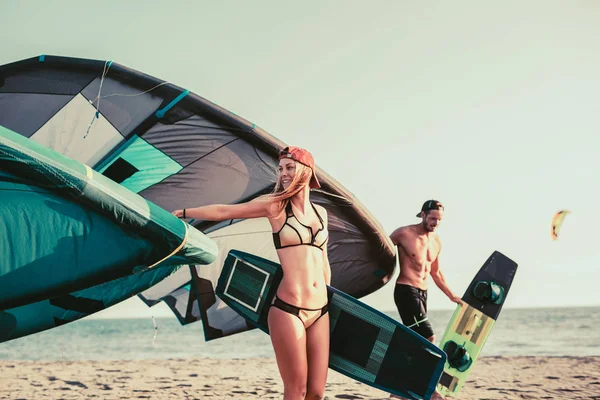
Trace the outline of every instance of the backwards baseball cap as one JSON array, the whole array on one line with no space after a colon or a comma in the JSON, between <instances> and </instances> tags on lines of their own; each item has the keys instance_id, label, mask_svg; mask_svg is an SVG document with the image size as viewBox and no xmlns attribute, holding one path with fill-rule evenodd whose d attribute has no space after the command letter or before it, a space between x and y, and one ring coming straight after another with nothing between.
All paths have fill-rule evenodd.
<instances>
[{"instance_id":1,"label":"backwards baseball cap","mask_svg":"<svg viewBox=\"0 0 600 400\"><path fill-rule=\"evenodd\" d=\"M294 160L312 169L312 176L309 185L310 189L316 188L320 188L321 186L316 176L315 165L314 159L310 152L304 149L294 146L288 146L283 149L279 154L279 160L285 158L289 158Z\"/></svg>"},{"instance_id":2,"label":"backwards baseball cap","mask_svg":"<svg viewBox=\"0 0 600 400\"><path fill-rule=\"evenodd\" d=\"M418 217L422 217L422 212L424 212L432 210L443 210L444 208L442 204L439 201L435 200L427 200L422 206L421 211L415 216Z\"/></svg>"}]
</instances>

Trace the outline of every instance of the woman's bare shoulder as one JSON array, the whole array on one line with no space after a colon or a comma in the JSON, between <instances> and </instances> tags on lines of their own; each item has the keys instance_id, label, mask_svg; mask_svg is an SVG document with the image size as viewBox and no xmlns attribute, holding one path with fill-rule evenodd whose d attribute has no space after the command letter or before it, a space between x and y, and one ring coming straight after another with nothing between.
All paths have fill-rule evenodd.
<instances>
[{"instance_id":1,"label":"woman's bare shoulder","mask_svg":"<svg viewBox=\"0 0 600 400\"><path fill-rule=\"evenodd\" d=\"M327 214L327 209L324 207L320 205L313 203L313 204L318 211L321 215L326 216Z\"/></svg>"}]
</instances>

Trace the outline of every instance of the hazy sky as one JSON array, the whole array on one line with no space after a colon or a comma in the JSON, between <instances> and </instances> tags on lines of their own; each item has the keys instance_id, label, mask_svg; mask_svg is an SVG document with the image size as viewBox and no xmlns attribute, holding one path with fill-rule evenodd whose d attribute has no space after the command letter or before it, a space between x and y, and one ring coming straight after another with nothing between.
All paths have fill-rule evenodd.
<instances>
[{"instance_id":1,"label":"hazy sky","mask_svg":"<svg viewBox=\"0 0 600 400\"><path fill-rule=\"evenodd\" d=\"M305 147L314 154L317 164L354 193L381 223L388 234L399 226L414 223L422 202L432 197L446 206L445 218L439 230L443 248L439 263L452 289L461 295L480 266L495 249L514 259L520 266L508 300L507 307L600 305L600 251L596 236L598 223L600 124L600 3L596 1L411 2L405 1L170 1L76 1L0 1L0 65L42 54L111 60L189 89L251 121L287 143ZM99 316L148 315L172 315L164 305L150 310L136 298L104 312ZM364 300L382 310L394 310L391 283ZM570 209L558 241L550 240L550 222L555 211ZM432 283L429 302L432 309L454 307Z\"/></svg>"}]
</instances>

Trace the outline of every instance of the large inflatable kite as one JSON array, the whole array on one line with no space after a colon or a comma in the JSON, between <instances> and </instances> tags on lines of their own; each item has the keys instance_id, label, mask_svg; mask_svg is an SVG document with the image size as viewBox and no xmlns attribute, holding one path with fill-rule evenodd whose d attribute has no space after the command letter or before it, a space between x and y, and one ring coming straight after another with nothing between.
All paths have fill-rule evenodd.
<instances>
[{"instance_id":1,"label":"large inflatable kite","mask_svg":"<svg viewBox=\"0 0 600 400\"><path fill-rule=\"evenodd\" d=\"M50 56L41 56L0 66L0 126L89 167L126 189L167 211L215 203L232 204L246 201L273 190L278 152L286 145L257 126L189 91L113 62ZM207 265L189 261L185 267L174 270L168 277L148 275L148 284L141 285L133 278L119 281L132 293L147 289L139 296L149 305L164 300L183 324L203 319L206 340L249 329L246 323L215 296L214 289L228 249L237 249L272 259L276 256L268 221L261 219L216 222L187 220L190 225L203 232L218 244L216 259ZM332 269L332 286L357 298L378 290L391 278L395 265L395 249L380 225L352 194L317 166L321 189L312 191L311 199L328 210L330 236L328 252ZM37 324L34 318L56 320L55 327L64 322L65 310L84 316L115 302L101 280L61 289L47 296L48 308L29 308L28 328L21 333L4 334L5 340L48 328ZM20 227L18 232L8 227L7 234L20 236L9 244L0 241L3 254L40 237L39 231ZM15 314L5 307L0 315L0 331ZM98 250L108 252L99 238L93 244ZM103 234L106 241L116 240L115 232ZM83 295L77 290L94 290L94 297ZM23 301L32 307L40 296ZM85 297L90 300L88 309L83 306ZM37 290L44 291L44 283L39 283ZM0 277L0 293L5 288ZM55 268L69 268L69 263ZM21 302L13 307L27 306ZM76 220L82 216L71 215Z\"/></svg>"}]
</instances>

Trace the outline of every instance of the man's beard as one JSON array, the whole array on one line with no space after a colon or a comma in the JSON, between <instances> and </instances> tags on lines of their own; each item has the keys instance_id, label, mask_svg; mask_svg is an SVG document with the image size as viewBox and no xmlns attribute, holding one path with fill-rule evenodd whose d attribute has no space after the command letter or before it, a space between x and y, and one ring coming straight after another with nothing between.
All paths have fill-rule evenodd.
<instances>
[{"instance_id":1,"label":"man's beard","mask_svg":"<svg viewBox=\"0 0 600 400\"><path fill-rule=\"evenodd\" d=\"M437 227L438 226L432 226L425 223L423 223L423 225L426 231L430 232L434 232Z\"/></svg>"}]
</instances>

